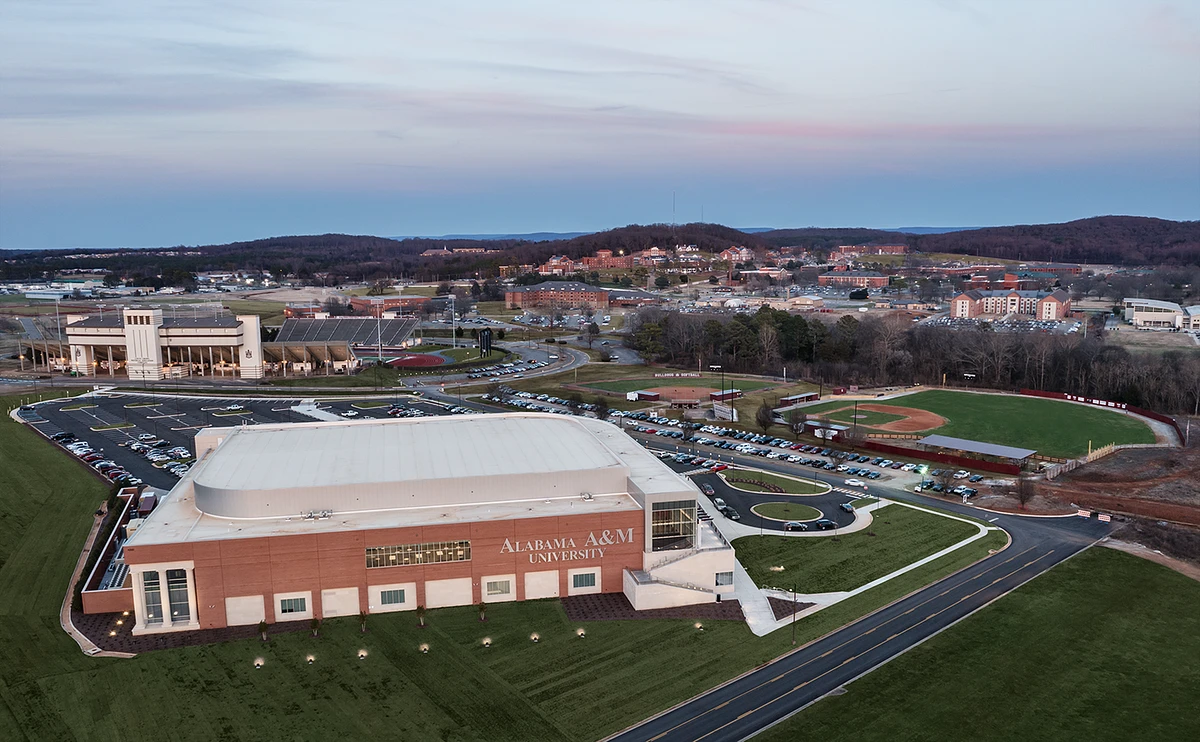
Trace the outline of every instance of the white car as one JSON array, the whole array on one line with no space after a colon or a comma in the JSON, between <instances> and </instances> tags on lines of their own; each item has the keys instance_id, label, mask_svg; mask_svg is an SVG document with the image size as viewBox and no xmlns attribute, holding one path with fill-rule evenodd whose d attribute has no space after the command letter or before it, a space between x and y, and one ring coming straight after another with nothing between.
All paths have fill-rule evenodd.
<instances>
[{"instance_id":1,"label":"white car","mask_svg":"<svg viewBox=\"0 0 1200 742\"><path fill-rule=\"evenodd\" d=\"M351 418L356 417L360 414L354 410L347 410L340 413L343 417Z\"/></svg>"},{"instance_id":2,"label":"white car","mask_svg":"<svg viewBox=\"0 0 1200 742\"><path fill-rule=\"evenodd\" d=\"M844 483L846 486L861 487L865 490L867 487L866 483L860 480L855 478L846 479Z\"/></svg>"},{"instance_id":3,"label":"white car","mask_svg":"<svg viewBox=\"0 0 1200 742\"><path fill-rule=\"evenodd\" d=\"M245 409L243 405L234 403L236 404L231 404L224 407L224 411L241 411Z\"/></svg>"},{"instance_id":4,"label":"white car","mask_svg":"<svg viewBox=\"0 0 1200 742\"><path fill-rule=\"evenodd\" d=\"M953 476L954 479L961 479L966 478L970 476L969 472L965 470L958 470Z\"/></svg>"}]
</instances>

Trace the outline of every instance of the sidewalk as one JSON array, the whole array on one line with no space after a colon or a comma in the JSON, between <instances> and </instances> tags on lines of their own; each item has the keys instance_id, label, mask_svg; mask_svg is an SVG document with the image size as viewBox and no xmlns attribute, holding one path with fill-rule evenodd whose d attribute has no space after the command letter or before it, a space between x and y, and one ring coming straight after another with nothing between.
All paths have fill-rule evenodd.
<instances>
[{"instance_id":1,"label":"sidewalk","mask_svg":"<svg viewBox=\"0 0 1200 742\"><path fill-rule=\"evenodd\" d=\"M734 595L741 603L747 624L756 636L762 636L837 603L853 597L940 558L986 536L990 532L1002 529L985 526L964 518L931 511L912 504L882 499L859 510L868 517L858 518L850 528L838 530L840 534L864 530L871 522L870 512L888 505L902 506L975 525L979 532L968 538L852 590L826 593L806 594L777 589L757 587L739 562L735 566ZM792 616L776 619L767 597L814 604ZM747 535L756 535L758 530L715 515L713 521L728 540ZM801 532L774 532L770 535L791 537L822 536L827 532L810 533Z\"/></svg>"}]
</instances>

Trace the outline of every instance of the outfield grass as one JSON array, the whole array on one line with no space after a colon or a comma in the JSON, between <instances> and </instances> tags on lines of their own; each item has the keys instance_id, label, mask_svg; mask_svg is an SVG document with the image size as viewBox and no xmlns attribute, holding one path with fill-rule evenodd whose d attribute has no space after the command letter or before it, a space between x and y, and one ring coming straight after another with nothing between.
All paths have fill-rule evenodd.
<instances>
[{"instance_id":1,"label":"outfield grass","mask_svg":"<svg viewBox=\"0 0 1200 742\"><path fill-rule=\"evenodd\" d=\"M791 502L768 502L755 505L751 508L752 512L764 518L783 521L805 521L818 519L823 516L820 511L810 506Z\"/></svg>"},{"instance_id":2,"label":"outfield grass","mask_svg":"<svg viewBox=\"0 0 1200 742\"><path fill-rule=\"evenodd\" d=\"M757 470L735 469L726 470L726 480L730 477L737 479L750 479L767 484L777 485L787 494L805 495L823 494L829 491L830 487L826 484L779 475ZM739 482L729 484L734 487L758 492L769 491L765 488Z\"/></svg>"},{"instance_id":3,"label":"outfield grass","mask_svg":"<svg viewBox=\"0 0 1200 742\"><path fill-rule=\"evenodd\" d=\"M233 314L252 314L260 316L261 325L281 325L284 318L285 302L261 299L222 299L222 304Z\"/></svg>"},{"instance_id":4,"label":"outfield grass","mask_svg":"<svg viewBox=\"0 0 1200 742\"><path fill-rule=\"evenodd\" d=\"M756 639L741 622L707 622L701 634L689 620L584 623L588 635L581 640L555 600L493 605L484 624L471 607L429 611L427 629L419 629L412 613L370 616L366 635L359 632L355 618L328 620L315 640L305 632L274 635L266 645L255 639L143 654L131 660L87 658L61 630L56 617L73 565L105 489L81 467L19 424L0 421L0 451L9 465L0 470L0 668L0 739L159 740L167 729L172 739L217 739L594 740L766 661L791 647L787 629ZM976 560L1004 543L998 533L868 592L796 622L798 642L806 642ZM662 683L662 667L687 667ZM144 716L152 708L154 723L130 723ZM267 660L261 671L252 667L256 656ZM421 642L431 645L428 656L417 651ZM486 635L494 644L485 650L479 643ZM528 641L532 630L541 634L540 643ZM303 659L310 652L317 658L311 667ZM367 659L356 659L358 649L368 650Z\"/></svg>"},{"instance_id":5,"label":"outfield grass","mask_svg":"<svg viewBox=\"0 0 1200 742\"><path fill-rule=\"evenodd\" d=\"M886 403L927 410L946 418L948 423L935 430L938 434L1034 449L1045 456L1070 457L1086 454L1090 440L1094 449L1112 443L1155 443L1154 433L1141 420L1118 412L1051 399L1011 395L978 394L941 390L930 390L892 400Z\"/></svg>"},{"instance_id":6,"label":"outfield grass","mask_svg":"<svg viewBox=\"0 0 1200 742\"><path fill-rule=\"evenodd\" d=\"M827 698L755 739L771 742L800 739L866 740L928 739L1019 740L1200 740L1200 715L1195 713L1200 670L1200 584L1149 561L1104 548L1092 548L847 687L846 694Z\"/></svg>"},{"instance_id":7,"label":"outfield grass","mask_svg":"<svg viewBox=\"0 0 1200 742\"><path fill-rule=\"evenodd\" d=\"M733 543L738 558L756 584L767 587L783 587L805 593L816 593L851 590L961 541L978 532L973 525L898 505L889 505L872 513L874 521L869 531L860 531L837 538L799 538L779 536L749 536L736 539ZM772 566L784 566L783 572L770 571Z\"/></svg>"}]
</instances>

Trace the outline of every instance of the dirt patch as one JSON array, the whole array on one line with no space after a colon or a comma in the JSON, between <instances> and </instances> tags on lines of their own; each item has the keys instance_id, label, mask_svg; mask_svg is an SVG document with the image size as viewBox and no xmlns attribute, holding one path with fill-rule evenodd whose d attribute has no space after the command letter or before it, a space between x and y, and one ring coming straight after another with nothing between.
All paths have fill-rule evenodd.
<instances>
[{"instance_id":1,"label":"dirt patch","mask_svg":"<svg viewBox=\"0 0 1200 742\"><path fill-rule=\"evenodd\" d=\"M1121 513L1200 526L1200 439L1197 435L1189 448L1147 448L1122 450L1081 467L1052 481L1037 483L1038 494L1065 503L1073 503L1085 508Z\"/></svg>"},{"instance_id":2,"label":"dirt patch","mask_svg":"<svg viewBox=\"0 0 1200 742\"><path fill-rule=\"evenodd\" d=\"M779 598L768 596L767 599L772 609L775 619L778 620L791 616L795 613L799 613L816 604L803 602L795 602Z\"/></svg>"},{"instance_id":3,"label":"dirt patch","mask_svg":"<svg viewBox=\"0 0 1200 742\"><path fill-rule=\"evenodd\" d=\"M658 393L665 400L671 401L680 400L699 400L703 402L708 402L710 393L720 391L714 388L698 387L691 387L661 386L647 389L646 391Z\"/></svg>"},{"instance_id":4,"label":"dirt patch","mask_svg":"<svg viewBox=\"0 0 1200 742\"><path fill-rule=\"evenodd\" d=\"M744 621L744 616L738 600L724 600L720 602L706 603L671 608L636 611L622 593L605 593L562 598L561 603L569 621L633 620L638 619L691 619Z\"/></svg>"}]
</instances>

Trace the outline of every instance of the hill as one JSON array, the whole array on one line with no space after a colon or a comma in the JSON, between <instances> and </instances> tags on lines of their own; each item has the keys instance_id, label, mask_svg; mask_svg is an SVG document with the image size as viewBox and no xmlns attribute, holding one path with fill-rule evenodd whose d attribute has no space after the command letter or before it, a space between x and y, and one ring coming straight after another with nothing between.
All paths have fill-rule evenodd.
<instances>
[{"instance_id":1,"label":"hill","mask_svg":"<svg viewBox=\"0 0 1200 742\"><path fill-rule=\"evenodd\" d=\"M1145 217L1121 216L1101 216L1058 224L1024 225L978 229L940 234L906 235L908 244L919 251L967 254L1006 259L1066 262L1106 263L1126 265L1200 265L1200 221L1179 222Z\"/></svg>"}]
</instances>

